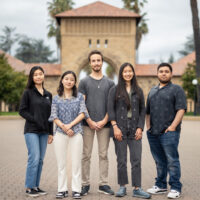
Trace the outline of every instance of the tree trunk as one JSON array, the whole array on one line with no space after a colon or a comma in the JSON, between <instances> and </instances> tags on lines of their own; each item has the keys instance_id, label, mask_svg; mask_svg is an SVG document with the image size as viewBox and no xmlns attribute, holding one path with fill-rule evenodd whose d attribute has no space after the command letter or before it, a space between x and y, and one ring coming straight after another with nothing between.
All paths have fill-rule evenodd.
<instances>
[{"instance_id":1,"label":"tree trunk","mask_svg":"<svg viewBox=\"0 0 200 200\"><path fill-rule=\"evenodd\" d=\"M199 85L200 77L200 33L199 22L198 13L197 0L190 0L190 2L192 14L193 31L194 35L194 41L196 56L196 74L198 82L197 87L197 101L196 108L197 114L200 114L200 83Z\"/></svg>"}]
</instances>

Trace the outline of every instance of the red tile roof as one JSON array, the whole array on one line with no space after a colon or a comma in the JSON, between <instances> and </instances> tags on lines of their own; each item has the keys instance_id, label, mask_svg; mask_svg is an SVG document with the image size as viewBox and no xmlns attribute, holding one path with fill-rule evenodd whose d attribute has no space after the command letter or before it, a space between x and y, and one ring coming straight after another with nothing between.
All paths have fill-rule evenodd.
<instances>
[{"instance_id":1,"label":"red tile roof","mask_svg":"<svg viewBox=\"0 0 200 200\"><path fill-rule=\"evenodd\" d=\"M69 17L117 17L122 18L120 17L131 18L135 18L139 21L140 17L141 19L140 15L137 14L132 12L125 9L115 7L111 5L104 3L100 1L96 1L96 2L80 7L76 9L69 10L58 14L55 16L59 23L60 18Z\"/></svg>"},{"instance_id":2,"label":"red tile roof","mask_svg":"<svg viewBox=\"0 0 200 200\"><path fill-rule=\"evenodd\" d=\"M186 56L173 63L172 62L173 72L173 76L182 76L182 75L187 67L188 65L188 63L193 63L195 59L195 52L192 52ZM135 71L137 76L157 76L157 66L160 64L136 64Z\"/></svg>"},{"instance_id":3,"label":"red tile roof","mask_svg":"<svg viewBox=\"0 0 200 200\"><path fill-rule=\"evenodd\" d=\"M5 54L8 60L8 63L17 71L25 71L25 74L28 75L30 70L33 66L39 65L40 66L44 69L46 76L60 76L62 72L61 71L61 64L45 63L25 63L22 61L18 59L7 54L1 50L0 49L0 54ZM176 76L182 76L182 75L187 67L188 65L188 63L193 63L195 59L195 52L193 52L180 59L176 62L172 63L173 71L173 75ZM157 68L158 64L136 64L135 69L137 76L143 76L147 77L148 76L157 76Z\"/></svg>"},{"instance_id":4,"label":"red tile roof","mask_svg":"<svg viewBox=\"0 0 200 200\"><path fill-rule=\"evenodd\" d=\"M60 76L62 72L61 71L61 64L47 63L28 63L24 64L26 65L26 70L27 68L29 72L30 70L33 66L41 66L44 70L46 76Z\"/></svg>"},{"instance_id":5,"label":"red tile roof","mask_svg":"<svg viewBox=\"0 0 200 200\"><path fill-rule=\"evenodd\" d=\"M157 74L157 66L159 65L155 64L136 64L135 71L136 75L139 76L156 76Z\"/></svg>"},{"instance_id":6,"label":"red tile roof","mask_svg":"<svg viewBox=\"0 0 200 200\"><path fill-rule=\"evenodd\" d=\"M43 63L25 63L22 61L8 54L1 50L0 49L0 54L5 54L6 58L7 58L8 62L14 70L19 71L24 71L26 75L28 75L30 71L30 69L34 66L40 66L44 69L46 76L60 76L61 74L61 64Z\"/></svg>"},{"instance_id":7,"label":"red tile roof","mask_svg":"<svg viewBox=\"0 0 200 200\"><path fill-rule=\"evenodd\" d=\"M174 72L175 72L179 75L181 76L184 72L188 65L188 63L192 63L194 62L196 58L195 57L195 52L193 52L189 54L188 55L183 57L174 63L172 65L175 70Z\"/></svg>"}]
</instances>

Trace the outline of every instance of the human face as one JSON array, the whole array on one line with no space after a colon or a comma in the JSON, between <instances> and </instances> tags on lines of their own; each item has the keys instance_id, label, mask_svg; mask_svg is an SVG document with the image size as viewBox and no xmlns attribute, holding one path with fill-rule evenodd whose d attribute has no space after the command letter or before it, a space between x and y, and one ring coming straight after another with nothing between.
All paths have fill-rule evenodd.
<instances>
[{"instance_id":1,"label":"human face","mask_svg":"<svg viewBox=\"0 0 200 200\"><path fill-rule=\"evenodd\" d=\"M167 84L169 81L170 83L170 81L172 77L172 73L169 68L170 67L164 66L162 67L160 67L157 73L158 78L161 84Z\"/></svg>"},{"instance_id":2,"label":"human face","mask_svg":"<svg viewBox=\"0 0 200 200\"><path fill-rule=\"evenodd\" d=\"M103 62L102 59L101 55L97 54L93 54L92 56L91 54L90 61L90 65L93 71L98 73L99 72L101 71Z\"/></svg>"},{"instance_id":3,"label":"human face","mask_svg":"<svg viewBox=\"0 0 200 200\"><path fill-rule=\"evenodd\" d=\"M130 82L132 79L134 75L134 73L131 67L130 66L126 66L123 70L122 75L123 79L127 82Z\"/></svg>"},{"instance_id":4,"label":"human face","mask_svg":"<svg viewBox=\"0 0 200 200\"><path fill-rule=\"evenodd\" d=\"M33 80L34 84L38 85L42 85L42 84L44 80L44 73L39 69L38 69L34 72L33 76Z\"/></svg>"},{"instance_id":5,"label":"human face","mask_svg":"<svg viewBox=\"0 0 200 200\"><path fill-rule=\"evenodd\" d=\"M75 76L74 78L73 74L69 74L65 75L62 81L62 82L64 89L68 89L68 90L73 88L75 84Z\"/></svg>"}]
</instances>

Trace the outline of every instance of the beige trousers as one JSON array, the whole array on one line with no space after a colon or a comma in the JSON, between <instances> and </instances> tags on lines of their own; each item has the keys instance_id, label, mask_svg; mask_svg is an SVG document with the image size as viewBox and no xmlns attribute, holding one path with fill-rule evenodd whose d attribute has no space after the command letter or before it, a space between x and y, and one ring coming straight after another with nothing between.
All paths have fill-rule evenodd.
<instances>
[{"instance_id":1,"label":"beige trousers","mask_svg":"<svg viewBox=\"0 0 200 200\"><path fill-rule=\"evenodd\" d=\"M61 192L68 191L67 180L67 162L69 162L69 159L67 159L67 153L69 147L70 149L72 165L72 191L79 192L80 194L81 190L81 161L82 157L83 141L82 135L79 133L71 137L68 136L58 132L57 131L54 137L54 146L58 169L58 192Z\"/></svg>"},{"instance_id":2,"label":"beige trousers","mask_svg":"<svg viewBox=\"0 0 200 200\"><path fill-rule=\"evenodd\" d=\"M90 185L90 168L91 156L93 147L93 143L95 134L96 132L98 144L99 164L99 185L107 185L108 183L108 151L109 143L110 139L109 134L110 129L108 128L104 128L99 131L97 131L93 130L86 126L83 127L84 132L83 139L83 147L82 166L82 184L83 186Z\"/></svg>"}]
</instances>

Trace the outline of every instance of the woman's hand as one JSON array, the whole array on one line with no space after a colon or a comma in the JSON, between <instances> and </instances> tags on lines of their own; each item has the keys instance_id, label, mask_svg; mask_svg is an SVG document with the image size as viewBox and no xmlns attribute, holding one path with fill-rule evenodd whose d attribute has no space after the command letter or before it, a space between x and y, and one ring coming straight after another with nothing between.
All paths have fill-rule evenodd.
<instances>
[{"instance_id":1,"label":"woman's hand","mask_svg":"<svg viewBox=\"0 0 200 200\"><path fill-rule=\"evenodd\" d=\"M53 141L53 135L49 135L48 138L48 144L51 144Z\"/></svg>"},{"instance_id":2,"label":"woman's hand","mask_svg":"<svg viewBox=\"0 0 200 200\"><path fill-rule=\"evenodd\" d=\"M122 141L122 133L120 129L119 129L117 125L113 126L114 133L114 137L119 141Z\"/></svg>"},{"instance_id":3,"label":"woman's hand","mask_svg":"<svg viewBox=\"0 0 200 200\"><path fill-rule=\"evenodd\" d=\"M70 138L71 137L74 135L74 131L71 129L70 128L67 132L67 134Z\"/></svg>"},{"instance_id":4,"label":"woman's hand","mask_svg":"<svg viewBox=\"0 0 200 200\"><path fill-rule=\"evenodd\" d=\"M61 127L63 131L67 134L68 130L70 130L72 128L71 124L62 124Z\"/></svg>"},{"instance_id":5,"label":"woman's hand","mask_svg":"<svg viewBox=\"0 0 200 200\"><path fill-rule=\"evenodd\" d=\"M64 125L66 129L67 130L68 130L72 128L72 125L70 124L66 124Z\"/></svg>"},{"instance_id":6,"label":"woman's hand","mask_svg":"<svg viewBox=\"0 0 200 200\"><path fill-rule=\"evenodd\" d=\"M136 131L135 136L135 140L140 140L142 137L142 129L141 128L137 128Z\"/></svg>"}]
</instances>

